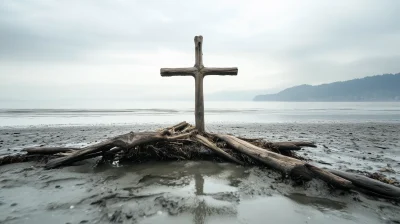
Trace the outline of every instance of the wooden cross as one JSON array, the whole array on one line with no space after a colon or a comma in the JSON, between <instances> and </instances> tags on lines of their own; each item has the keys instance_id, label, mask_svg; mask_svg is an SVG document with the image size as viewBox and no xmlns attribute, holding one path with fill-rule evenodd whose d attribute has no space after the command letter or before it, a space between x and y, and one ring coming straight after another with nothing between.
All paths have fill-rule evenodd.
<instances>
[{"instance_id":1,"label":"wooden cross","mask_svg":"<svg viewBox=\"0 0 400 224\"><path fill-rule=\"evenodd\" d=\"M194 67L178 68L161 68L160 72L162 77L175 76L193 76L195 79L195 119L196 127L199 132L203 133L205 132L204 113L204 108L203 85L203 78L207 75L237 75L238 71L238 67L224 68L212 68L204 67L203 62L202 54L203 36L195 36L194 40L195 44L195 63Z\"/></svg>"}]
</instances>

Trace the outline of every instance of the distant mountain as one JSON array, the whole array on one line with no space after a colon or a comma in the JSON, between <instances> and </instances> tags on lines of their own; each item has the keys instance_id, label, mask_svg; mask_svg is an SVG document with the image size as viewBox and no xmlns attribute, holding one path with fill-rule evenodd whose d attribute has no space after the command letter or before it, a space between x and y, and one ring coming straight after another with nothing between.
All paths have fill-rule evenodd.
<instances>
[{"instance_id":1,"label":"distant mountain","mask_svg":"<svg viewBox=\"0 0 400 224\"><path fill-rule=\"evenodd\" d=\"M209 92L211 93L205 92L205 99L208 101L251 101L254 97L257 94L264 93L262 94L267 94L276 92L282 89L265 89L263 90L245 90L229 91ZM192 98L189 99L192 100Z\"/></svg>"},{"instance_id":2,"label":"distant mountain","mask_svg":"<svg viewBox=\"0 0 400 224\"><path fill-rule=\"evenodd\" d=\"M252 100L257 101L400 101L400 73L396 74L387 74L368 77L346 81L319 85L314 86L310 85L302 85L289 88L275 94L258 95Z\"/></svg>"}]
</instances>

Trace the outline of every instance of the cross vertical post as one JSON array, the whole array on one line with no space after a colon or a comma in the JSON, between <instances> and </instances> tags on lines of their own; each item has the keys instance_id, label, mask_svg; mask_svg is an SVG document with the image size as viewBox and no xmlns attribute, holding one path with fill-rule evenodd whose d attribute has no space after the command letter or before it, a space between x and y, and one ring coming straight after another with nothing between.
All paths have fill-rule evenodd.
<instances>
[{"instance_id":1,"label":"cross vertical post","mask_svg":"<svg viewBox=\"0 0 400 224\"><path fill-rule=\"evenodd\" d=\"M194 40L195 44L195 63L194 67L182 68L161 68L160 72L162 77L175 76L193 76L195 79L195 117L196 129L201 133L205 133L204 108L203 82L203 80L205 75L237 75L239 69L235 67L227 68L210 68L204 67L203 62L203 56L202 52L203 38L202 36L195 36Z\"/></svg>"},{"instance_id":2,"label":"cross vertical post","mask_svg":"<svg viewBox=\"0 0 400 224\"><path fill-rule=\"evenodd\" d=\"M195 44L195 63L194 67L196 67L198 71L196 73L194 77L195 79L195 121L196 127L200 132L204 132L205 128L204 113L204 108L203 87L203 80L204 76L200 70L204 67L202 57L203 59L202 47L203 37L201 36L195 36L194 40Z\"/></svg>"},{"instance_id":3,"label":"cross vertical post","mask_svg":"<svg viewBox=\"0 0 400 224\"><path fill-rule=\"evenodd\" d=\"M199 131L200 132L204 132L205 128L204 113L204 105L203 86L203 80L204 76L201 72L197 72L195 76L195 121L196 127Z\"/></svg>"},{"instance_id":4,"label":"cross vertical post","mask_svg":"<svg viewBox=\"0 0 400 224\"><path fill-rule=\"evenodd\" d=\"M202 57L202 47L203 37L201 36L195 36L194 40L195 44L195 67L199 69L204 67Z\"/></svg>"}]
</instances>

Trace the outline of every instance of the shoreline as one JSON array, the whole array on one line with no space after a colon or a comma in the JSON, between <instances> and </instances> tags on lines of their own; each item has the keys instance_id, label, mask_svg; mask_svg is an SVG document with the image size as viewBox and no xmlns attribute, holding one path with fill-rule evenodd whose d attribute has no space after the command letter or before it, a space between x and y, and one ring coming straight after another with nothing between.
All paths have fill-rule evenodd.
<instances>
[{"instance_id":1,"label":"shoreline","mask_svg":"<svg viewBox=\"0 0 400 224\"><path fill-rule=\"evenodd\" d=\"M272 125L312 125L345 125L349 124L360 125L400 125L400 120L393 120L389 121L385 120L353 120L321 121L323 120L309 121L281 121L259 122L238 121L236 122L227 122L223 121L219 122L212 121L207 123L206 128L209 127L213 128L216 126L228 126L226 127L242 125L246 126L251 125L261 125L265 126ZM26 129L33 128L31 129L50 128L57 128L80 127L113 127L118 126L123 127L127 126L136 127L136 126L143 127L141 126L150 127L161 127L176 124L177 122L168 121L164 123L156 122L142 122L132 123L128 122L122 123L95 123L91 124L77 123L66 124L62 123L56 124L46 124L24 125L10 125L2 126L0 123L0 130L7 129ZM194 124L194 121L186 121L191 124Z\"/></svg>"}]
</instances>

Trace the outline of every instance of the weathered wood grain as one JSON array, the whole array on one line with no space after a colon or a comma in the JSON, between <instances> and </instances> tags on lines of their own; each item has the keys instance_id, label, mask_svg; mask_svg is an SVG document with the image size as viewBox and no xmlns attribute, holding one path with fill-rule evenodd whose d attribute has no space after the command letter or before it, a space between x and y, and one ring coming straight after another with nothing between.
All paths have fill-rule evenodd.
<instances>
[{"instance_id":1,"label":"weathered wood grain","mask_svg":"<svg viewBox=\"0 0 400 224\"><path fill-rule=\"evenodd\" d=\"M204 76L209 75L227 75L236 76L238 72L238 68L237 67L225 68L219 68L209 67L205 67L202 70L202 74L203 72Z\"/></svg>"},{"instance_id":2,"label":"weathered wood grain","mask_svg":"<svg viewBox=\"0 0 400 224\"><path fill-rule=\"evenodd\" d=\"M185 68L162 68L160 69L160 73L162 77L179 76L194 76L197 71L197 68L193 67L189 67Z\"/></svg>"}]
</instances>

